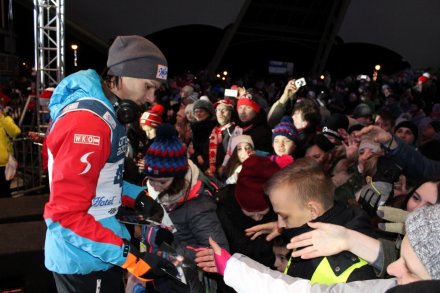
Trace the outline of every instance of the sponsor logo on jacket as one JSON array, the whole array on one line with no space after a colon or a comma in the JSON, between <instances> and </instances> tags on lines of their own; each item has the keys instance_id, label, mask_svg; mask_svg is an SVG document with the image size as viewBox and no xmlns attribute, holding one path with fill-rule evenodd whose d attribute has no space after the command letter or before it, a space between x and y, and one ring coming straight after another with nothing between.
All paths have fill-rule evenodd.
<instances>
[{"instance_id":1,"label":"sponsor logo on jacket","mask_svg":"<svg viewBox=\"0 0 440 293\"><path fill-rule=\"evenodd\" d=\"M116 197L117 196L113 196L111 199L104 197L106 196L98 196L93 199L92 204L93 207L98 207L109 206L114 205L114 201Z\"/></svg>"},{"instance_id":2,"label":"sponsor logo on jacket","mask_svg":"<svg viewBox=\"0 0 440 293\"><path fill-rule=\"evenodd\" d=\"M100 137L98 136L83 134L74 134L74 143L79 144L87 144L100 146Z\"/></svg>"}]
</instances>

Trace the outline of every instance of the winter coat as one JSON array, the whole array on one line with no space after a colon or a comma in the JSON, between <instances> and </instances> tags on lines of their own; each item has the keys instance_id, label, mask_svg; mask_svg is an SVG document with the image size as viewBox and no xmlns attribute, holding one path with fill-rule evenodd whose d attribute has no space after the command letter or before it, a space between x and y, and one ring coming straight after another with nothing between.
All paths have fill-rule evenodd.
<instances>
[{"instance_id":1,"label":"winter coat","mask_svg":"<svg viewBox=\"0 0 440 293\"><path fill-rule=\"evenodd\" d=\"M274 256L271 243L265 240L265 234L252 241L248 236L245 235L244 230L253 226L274 221L276 220L276 216L272 209L259 221L254 220L243 213L234 195L236 184L232 185L227 185L221 189L219 196L219 200L217 212L219 218L227 237L231 253L241 253L269 267L273 266L274 262Z\"/></svg>"},{"instance_id":2,"label":"winter coat","mask_svg":"<svg viewBox=\"0 0 440 293\"><path fill-rule=\"evenodd\" d=\"M184 256L195 259L195 251L190 249L185 249L188 247L209 247L209 237L220 243L225 249L229 250L229 246L221 224L216 214L217 204L213 195L209 194L209 189L206 180L202 180L203 175L197 167L189 160L189 169L185 178L190 182L190 186L185 188L182 192L176 195L170 195L166 194L160 197L159 201L165 208L176 230L174 233L174 238L180 246L184 248Z\"/></svg>"},{"instance_id":3,"label":"winter coat","mask_svg":"<svg viewBox=\"0 0 440 293\"><path fill-rule=\"evenodd\" d=\"M227 261L226 268L224 274L224 280L227 285L231 287L239 293L277 293L282 292L321 293L381 293L397 285L396 279L379 279L346 283L339 283L331 285L313 284L308 280L293 277L285 275L280 272L272 270L244 255L236 253Z\"/></svg>"},{"instance_id":4,"label":"winter coat","mask_svg":"<svg viewBox=\"0 0 440 293\"><path fill-rule=\"evenodd\" d=\"M238 127L239 126L243 128L243 134L251 136L253 142L256 150L259 150L267 152L272 152L272 130L267 124L264 112L260 112L252 121L245 123L238 123Z\"/></svg>"},{"instance_id":5,"label":"winter coat","mask_svg":"<svg viewBox=\"0 0 440 293\"><path fill-rule=\"evenodd\" d=\"M121 194L124 184L122 177L127 138L125 128L117 119L114 108L104 93L99 75L92 70L78 72L67 77L59 84L52 95L49 108L53 124L46 141L49 155L50 201L45 205L44 216L47 227L45 246L45 266L51 271L61 274L86 274L96 271L105 271L116 266L122 266L125 262L123 239L130 240L130 235L124 225L117 220L115 216L121 201ZM135 198L137 194L126 194Z\"/></svg>"},{"instance_id":6,"label":"winter coat","mask_svg":"<svg viewBox=\"0 0 440 293\"><path fill-rule=\"evenodd\" d=\"M191 160L204 172L209 166L209 138L213 129L216 125L216 120L205 120L198 122L194 122L190 124L193 133L193 137L192 142L193 140L194 153L191 157ZM203 164L199 164L197 158L200 154L203 159Z\"/></svg>"},{"instance_id":7,"label":"winter coat","mask_svg":"<svg viewBox=\"0 0 440 293\"><path fill-rule=\"evenodd\" d=\"M398 164L403 168L403 172L410 180L415 181L420 181L430 177L436 174L440 174L440 162L438 161L431 160L427 158L419 152L396 137L394 135L394 140L397 142L398 146L394 149L386 152L386 155L391 157L397 160Z\"/></svg>"}]
</instances>

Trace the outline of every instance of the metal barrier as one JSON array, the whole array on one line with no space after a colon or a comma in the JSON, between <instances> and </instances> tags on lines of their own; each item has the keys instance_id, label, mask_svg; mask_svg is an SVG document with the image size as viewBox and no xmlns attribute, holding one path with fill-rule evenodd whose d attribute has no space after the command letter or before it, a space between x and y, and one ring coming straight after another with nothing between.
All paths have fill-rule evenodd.
<instances>
[{"instance_id":1,"label":"metal barrier","mask_svg":"<svg viewBox=\"0 0 440 293\"><path fill-rule=\"evenodd\" d=\"M41 152L41 144L35 142L30 138L24 136L28 131L22 128L22 136L13 140L15 158L18 162L18 166L16 175L11 184L12 197L15 197L25 195L29 193L38 193L38 191L43 191L46 187L45 182L46 178L42 171L41 165L42 161Z\"/></svg>"}]
</instances>

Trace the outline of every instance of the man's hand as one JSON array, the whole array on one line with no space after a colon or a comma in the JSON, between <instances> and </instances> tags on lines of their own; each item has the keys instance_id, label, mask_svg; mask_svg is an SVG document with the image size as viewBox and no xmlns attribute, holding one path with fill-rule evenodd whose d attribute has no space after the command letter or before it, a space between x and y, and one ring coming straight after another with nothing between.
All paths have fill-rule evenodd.
<instances>
[{"instance_id":1,"label":"man's hand","mask_svg":"<svg viewBox=\"0 0 440 293\"><path fill-rule=\"evenodd\" d=\"M289 249L293 249L292 257L300 257L303 259L309 259L324 256L330 256L341 252L342 251L348 250L348 239L346 229L342 226L316 222L317 223L309 222L308 225L315 230L293 237L287 247Z\"/></svg>"},{"instance_id":2,"label":"man's hand","mask_svg":"<svg viewBox=\"0 0 440 293\"><path fill-rule=\"evenodd\" d=\"M251 240L255 240L258 237L263 234L268 234L266 238L267 241L270 241L281 234L281 230L278 226L276 221L272 222L271 222L254 226L245 230L246 237L247 236L251 236Z\"/></svg>"}]
</instances>

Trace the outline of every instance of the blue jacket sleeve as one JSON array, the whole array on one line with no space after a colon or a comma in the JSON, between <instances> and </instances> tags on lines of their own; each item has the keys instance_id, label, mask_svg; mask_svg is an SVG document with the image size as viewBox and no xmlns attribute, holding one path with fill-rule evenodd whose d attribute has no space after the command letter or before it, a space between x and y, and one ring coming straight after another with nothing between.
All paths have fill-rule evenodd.
<instances>
[{"instance_id":1,"label":"blue jacket sleeve","mask_svg":"<svg viewBox=\"0 0 440 293\"><path fill-rule=\"evenodd\" d=\"M398 138L394 137L398 145L395 149L387 152L387 155L397 160L400 165L403 169L403 173L409 178L416 181L422 180L430 177L436 174L440 174L440 162L431 160L427 158L415 149L408 145Z\"/></svg>"},{"instance_id":2,"label":"blue jacket sleeve","mask_svg":"<svg viewBox=\"0 0 440 293\"><path fill-rule=\"evenodd\" d=\"M132 199L136 199L139 194L144 191L144 188L141 186L130 183L124 180L123 182L122 191L122 195L131 197Z\"/></svg>"}]
</instances>

